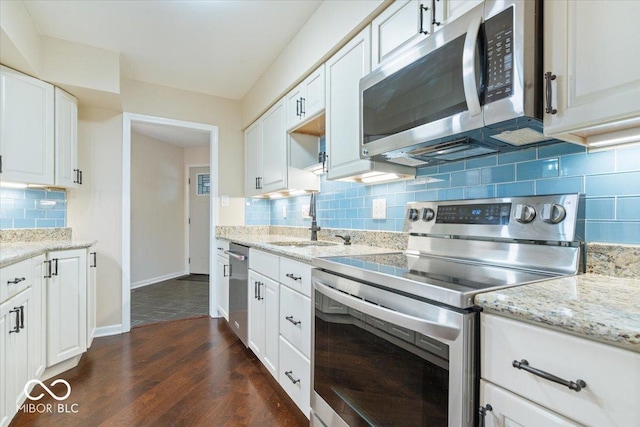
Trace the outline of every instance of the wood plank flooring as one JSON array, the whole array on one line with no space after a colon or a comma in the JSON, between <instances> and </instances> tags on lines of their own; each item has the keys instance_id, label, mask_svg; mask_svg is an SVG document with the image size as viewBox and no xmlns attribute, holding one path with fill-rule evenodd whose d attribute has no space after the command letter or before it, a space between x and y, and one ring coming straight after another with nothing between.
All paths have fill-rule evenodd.
<instances>
[{"instance_id":1,"label":"wood plank flooring","mask_svg":"<svg viewBox=\"0 0 640 427\"><path fill-rule=\"evenodd\" d=\"M91 348L82 358L78 366L58 377L67 380L72 388L71 395L63 402L57 402L48 393L37 403L54 405L52 413L18 413L10 426L252 426L308 426L309 422L277 384L253 353L241 344L223 319L198 318L166 322L134 328L129 334L95 339ZM77 413L56 413L57 403L77 404ZM66 388L59 384L51 389L63 396ZM31 394L35 396L42 391L37 385ZM52 378L44 383L51 384Z\"/></svg>"}]
</instances>

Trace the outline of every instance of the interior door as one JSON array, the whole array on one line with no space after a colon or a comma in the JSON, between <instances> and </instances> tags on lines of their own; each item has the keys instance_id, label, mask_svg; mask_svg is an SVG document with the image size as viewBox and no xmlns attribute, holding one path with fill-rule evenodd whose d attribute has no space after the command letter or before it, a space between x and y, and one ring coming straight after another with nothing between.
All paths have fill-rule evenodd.
<instances>
[{"instance_id":1,"label":"interior door","mask_svg":"<svg viewBox=\"0 0 640 427\"><path fill-rule=\"evenodd\" d=\"M209 274L209 250L210 228L210 171L209 167L191 167L189 170L189 177L190 181L189 190L189 257L190 259L189 270L191 274Z\"/></svg>"}]
</instances>

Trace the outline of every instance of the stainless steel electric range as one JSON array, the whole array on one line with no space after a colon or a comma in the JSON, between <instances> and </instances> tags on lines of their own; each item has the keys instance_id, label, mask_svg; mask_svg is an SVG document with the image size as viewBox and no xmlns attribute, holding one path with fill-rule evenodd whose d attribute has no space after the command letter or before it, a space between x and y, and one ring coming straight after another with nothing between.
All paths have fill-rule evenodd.
<instances>
[{"instance_id":1,"label":"stainless steel electric range","mask_svg":"<svg viewBox=\"0 0 640 427\"><path fill-rule=\"evenodd\" d=\"M312 365L313 388L311 400L313 425L342 426L474 426L477 422L478 366L478 308L474 307L473 296L479 293L577 273L582 270L584 225L582 199L576 194L437 202L414 202L407 205L404 229L409 235L407 251L380 255L321 258L314 260L313 278L315 306Z\"/></svg>"}]
</instances>

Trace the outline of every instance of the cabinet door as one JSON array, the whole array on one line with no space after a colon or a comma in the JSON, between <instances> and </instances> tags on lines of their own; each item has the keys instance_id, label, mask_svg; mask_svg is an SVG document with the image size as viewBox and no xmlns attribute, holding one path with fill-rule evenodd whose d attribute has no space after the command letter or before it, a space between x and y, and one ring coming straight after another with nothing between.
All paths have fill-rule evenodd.
<instances>
[{"instance_id":1,"label":"cabinet door","mask_svg":"<svg viewBox=\"0 0 640 427\"><path fill-rule=\"evenodd\" d=\"M45 328L46 300L46 292L43 266L44 268L45 255L40 255L30 260L33 273L32 290L29 318L30 339L31 339L29 359L30 366L29 370L30 374L30 379L40 377L44 371L46 363L46 344L47 340Z\"/></svg>"},{"instance_id":2,"label":"cabinet door","mask_svg":"<svg viewBox=\"0 0 640 427\"><path fill-rule=\"evenodd\" d=\"M325 109L325 69L323 64L309 76L308 76L303 83L304 89L304 98L302 101L302 115L304 120L312 118Z\"/></svg>"},{"instance_id":3,"label":"cabinet door","mask_svg":"<svg viewBox=\"0 0 640 427\"><path fill-rule=\"evenodd\" d=\"M432 9L431 0L418 1L414 0L406 1L399 0L394 2L377 17L372 22L372 68L375 68L386 60L411 47L431 34Z\"/></svg>"},{"instance_id":4,"label":"cabinet door","mask_svg":"<svg viewBox=\"0 0 640 427\"><path fill-rule=\"evenodd\" d=\"M637 45L640 38L640 27L637 20L640 15L640 2L616 1L612 2L552 0L544 3L545 32L544 37L544 71L557 76L553 83L551 105L557 109L557 114L544 114L544 125L546 134L577 142L584 142L584 134L579 135L580 130L594 128L588 133L603 133L595 127L635 117L637 127L640 114L640 50Z\"/></svg>"},{"instance_id":5,"label":"cabinet door","mask_svg":"<svg viewBox=\"0 0 640 427\"><path fill-rule=\"evenodd\" d=\"M12 416L9 412L9 395L11 390L13 390L13 386L8 375L7 369L9 350L8 346L10 334L10 314L8 311L13 308L9 308L9 306L7 303L0 305L0 426L7 426Z\"/></svg>"},{"instance_id":6,"label":"cabinet door","mask_svg":"<svg viewBox=\"0 0 640 427\"><path fill-rule=\"evenodd\" d=\"M308 358L310 358L311 351L311 330L310 326L311 322L311 303L309 298L282 285L280 297L280 332L287 340Z\"/></svg>"},{"instance_id":7,"label":"cabinet door","mask_svg":"<svg viewBox=\"0 0 640 427\"><path fill-rule=\"evenodd\" d=\"M47 280L48 294L48 308L47 312L48 326L47 332L48 340L47 365L49 367L82 353L86 350L86 328L87 324L86 305L87 265L85 249L77 250L50 252L47 259L51 264L51 278Z\"/></svg>"},{"instance_id":8,"label":"cabinet door","mask_svg":"<svg viewBox=\"0 0 640 427\"><path fill-rule=\"evenodd\" d=\"M277 379L278 375L279 335L279 284L272 280L265 278L260 291L262 298L263 296L264 312L265 340L264 353L262 361L272 375Z\"/></svg>"},{"instance_id":9,"label":"cabinet door","mask_svg":"<svg viewBox=\"0 0 640 427\"><path fill-rule=\"evenodd\" d=\"M438 31L439 30L476 6L482 4L485 0L435 0L434 4L435 10L435 20L433 20L433 30Z\"/></svg>"},{"instance_id":10,"label":"cabinet door","mask_svg":"<svg viewBox=\"0 0 640 427\"><path fill-rule=\"evenodd\" d=\"M96 296L97 274L97 253L96 250L89 252L87 262L88 266L87 283L87 349L91 346L96 330Z\"/></svg>"},{"instance_id":11,"label":"cabinet door","mask_svg":"<svg viewBox=\"0 0 640 427\"><path fill-rule=\"evenodd\" d=\"M248 321L249 325L248 336L249 347L259 359L262 359L264 353L265 337L264 310L264 305L259 294L259 288L266 278L261 275L249 270L248 278L249 288L248 296L249 300L248 305Z\"/></svg>"},{"instance_id":12,"label":"cabinet door","mask_svg":"<svg viewBox=\"0 0 640 427\"><path fill-rule=\"evenodd\" d=\"M263 140L262 167L263 172L262 183L262 193L266 193L281 190L287 188L287 135L285 129L285 111L284 102L281 100L262 117Z\"/></svg>"},{"instance_id":13,"label":"cabinet door","mask_svg":"<svg viewBox=\"0 0 640 427\"><path fill-rule=\"evenodd\" d=\"M216 291L219 314L227 320L229 320L228 311L229 302L228 298L229 286L229 279L228 274L229 264L228 260L221 256L217 256L217 270Z\"/></svg>"},{"instance_id":14,"label":"cabinet door","mask_svg":"<svg viewBox=\"0 0 640 427\"><path fill-rule=\"evenodd\" d=\"M302 107L301 102L304 97L303 92L304 82L300 84L285 96L286 112L286 126L288 130L294 127L302 121L302 116L301 109Z\"/></svg>"},{"instance_id":15,"label":"cabinet door","mask_svg":"<svg viewBox=\"0 0 640 427\"><path fill-rule=\"evenodd\" d=\"M248 128L245 131L245 196L250 197L259 194L262 192L259 188L259 178L262 177L262 148L263 144L262 133L262 122L258 120Z\"/></svg>"},{"instance_id":16,"label":"cabinet door","mask_svg":"<svg viewBox=\"0 0 640 427\"><path fill-rule=\"evenodd\" d=\"M486 381L481 380L481 394L480 398L481 406L489 405L493 408L485 414L485 427L525 427L529 426L533 427L537 426L554 427L576 427L580 425L570 420L552 412L541 406L535 404L517 395L511 393Z\"/></svg>"},{"instance_id":17,"label":"cabinet door","mask_svg":"<svg viewBox=\"0 0 640 427\"><path fill-rule=\"evenodd\" d=\"M0 154L2 158L2 179L6 181L12 181L35 184L54 185L54 87L49 84L5 67L0 67L0 142Z\"/></svg>"},{"instance_id":18,"label":"cabinet door","mask_svg":"<svg viewBox=\"0 0 640 427\"><path fill-rule=\"evenodd\" d=\"M76 187L79 182L78 158L77 137L77 121L78 115L76 98L58 88L55 88L55 185L63 187Z\"/></svg>"},{"instance_id":19,"label":"cabinet door","mask_svg":"<svg viewBox=\"0 0 640 427\"><path fill-rule=\"evenodd\" d=\"M359 82L362 77L370 72L371 57L370 38L371 27L368 26L332 57L326 64L327 81L326 94L326 141L329 158L328 178L333 179L347 177L371 169L369 160L361 160L359 156L359 140L360 136L359 117Z\"/></svg>"}]
</instances>

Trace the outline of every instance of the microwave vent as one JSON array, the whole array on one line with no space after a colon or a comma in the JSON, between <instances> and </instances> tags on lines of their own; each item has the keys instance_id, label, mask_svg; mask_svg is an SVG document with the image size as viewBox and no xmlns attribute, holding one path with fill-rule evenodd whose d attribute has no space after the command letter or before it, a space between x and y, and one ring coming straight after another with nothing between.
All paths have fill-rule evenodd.
<instances>
[{"instance_id":1,"label":"microwave vent","mask_svg":"<svg viewBox=\"0 0 640 427\"><path fill-rule=\"evenodd\" d=\"M463 138L459 139L445 142L427 146L428 147L422 147L411 151L406 153L413 157L436 157L439 155L441 155L464 149L469 148L469 138Z\"/></svg>"}]
</instances>

